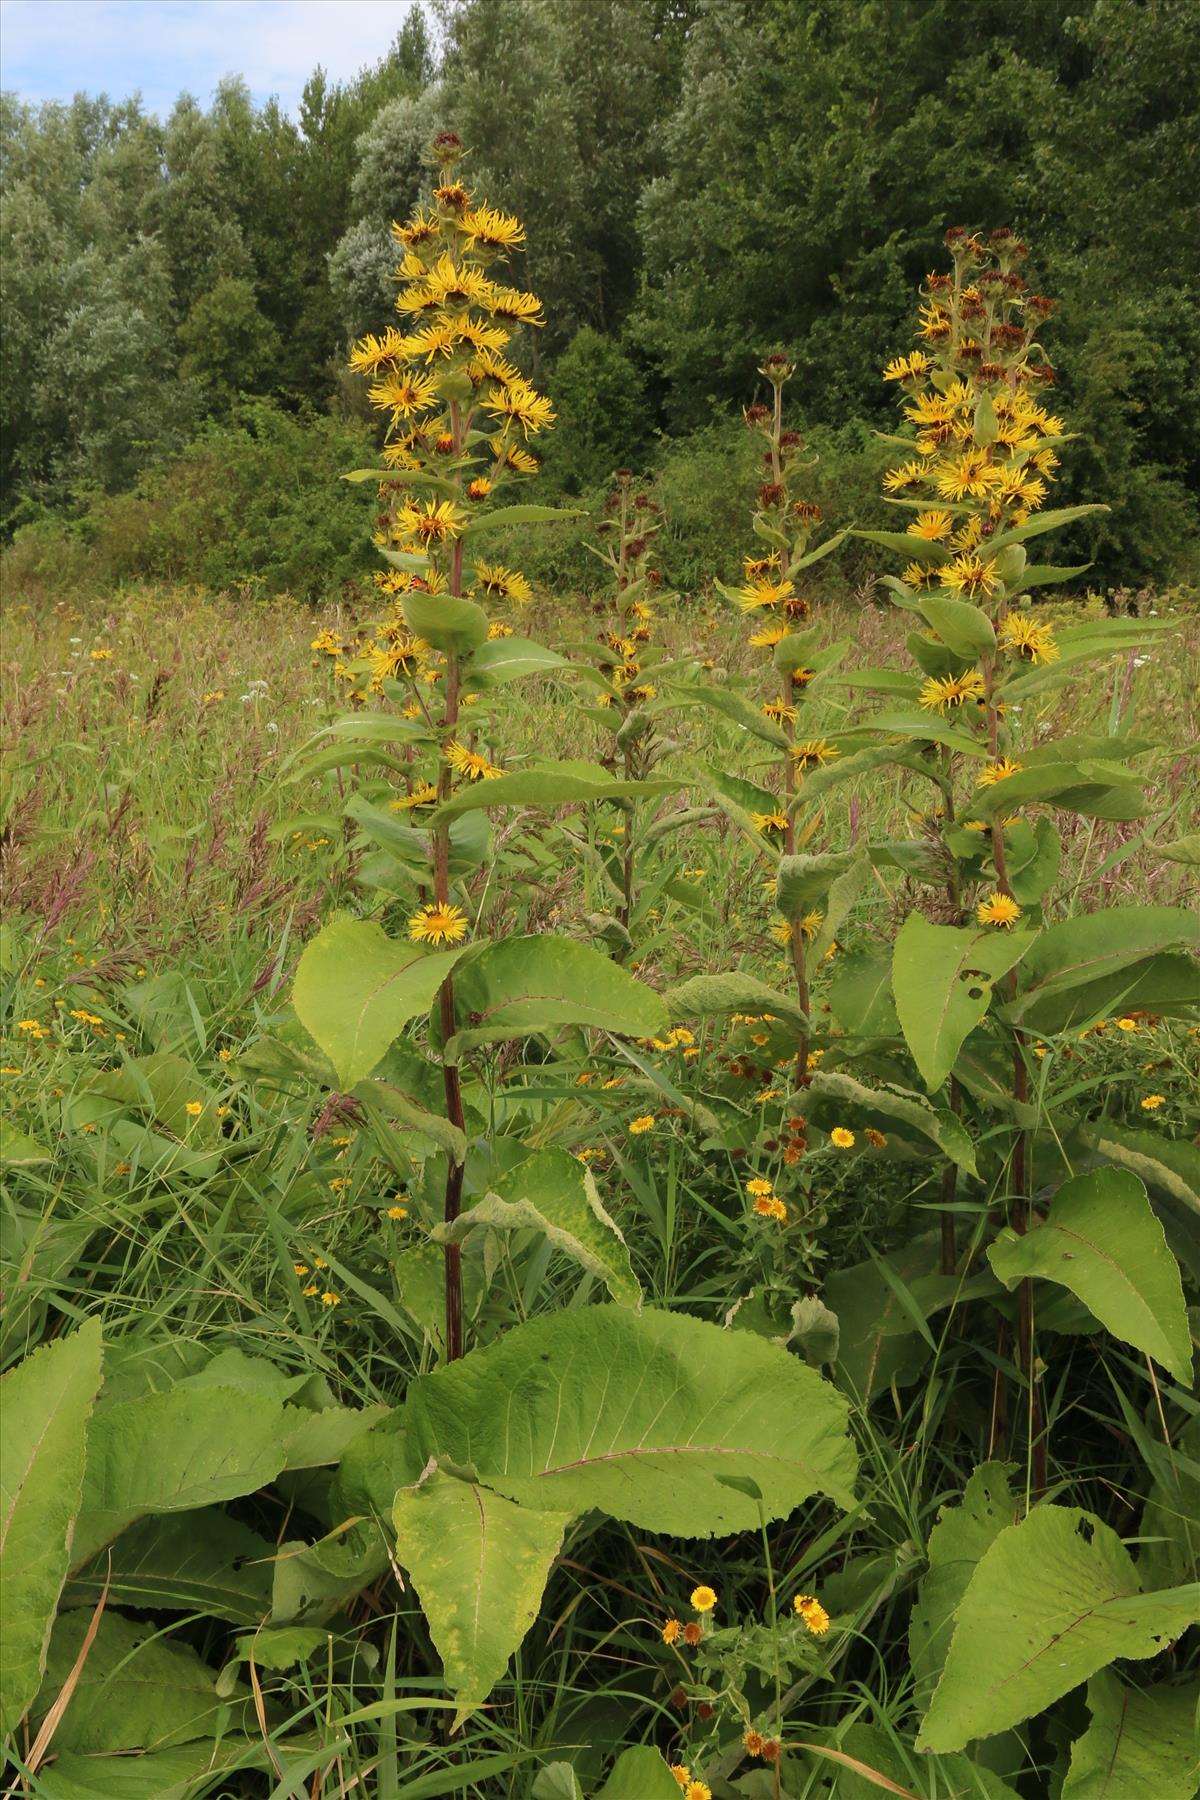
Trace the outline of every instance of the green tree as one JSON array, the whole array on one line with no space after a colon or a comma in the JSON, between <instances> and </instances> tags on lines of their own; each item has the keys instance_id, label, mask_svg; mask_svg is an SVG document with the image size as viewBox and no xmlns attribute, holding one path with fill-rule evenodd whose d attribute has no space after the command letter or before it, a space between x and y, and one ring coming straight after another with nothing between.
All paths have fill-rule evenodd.
<instances>
[{"instance_id":1,"label":"green tree","mask_svg":"<svg viewBox=\"0 0 1200 1800\"><path fill-rule=\"evenodd\" d=\"M278 333L259 309L251 282L239 277L222 277L196 300L177 334L184 353L179 370L184 379L196 382L211 410L224 413L239 394L261 392L271 384L267 379L278 362L281 347Z\"/></svg>"}]
</instances>

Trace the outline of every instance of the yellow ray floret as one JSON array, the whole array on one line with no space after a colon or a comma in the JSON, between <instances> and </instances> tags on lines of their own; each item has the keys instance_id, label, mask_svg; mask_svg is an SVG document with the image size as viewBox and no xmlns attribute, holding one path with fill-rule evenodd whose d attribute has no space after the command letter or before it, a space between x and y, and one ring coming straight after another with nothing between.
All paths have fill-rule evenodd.
<instances>
[{"instance_id":1,"label":"yellow ray floret","mask_svg":"<svg viewBox=\"0 0 1200 1800\"><path fill-rule=\"evenodd\" d=\"M465 937L468 929L468 919L460 907L448 903L430 903L423 906L409 920L409 936L413 942L426 942L435 946L445 943L457 943Z\"/></svg>"}]
</instances>

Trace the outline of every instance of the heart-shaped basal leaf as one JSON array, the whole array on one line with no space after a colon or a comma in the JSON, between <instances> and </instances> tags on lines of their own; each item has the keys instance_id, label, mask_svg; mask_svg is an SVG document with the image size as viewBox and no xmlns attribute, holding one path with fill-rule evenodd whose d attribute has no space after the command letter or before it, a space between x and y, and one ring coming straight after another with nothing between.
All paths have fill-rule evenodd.
<instances>
[{"instance_id":1,"label":"heart-shaped basal leaf","mask_svg":"<svg viewBox=\"0 0 1200 1800\"><path fill-rule=\"evenodd\" d=\"M628 1306L640 1305L641 1288L634 1274L624 1237L602 1205L591 1173L573 1155L555 1146L536 1151L497 1179L483 1198L464 1211L450 1226L437 1227L432 1235L438 1242L460 1242L474 1231L483 1228L502 1231L529 1229L542 1233L549 1242L603 1282L615 1302Z\"/></svg>"},{"instance_id":2,"label":"heart-shaped basal leaf","mask_svg":"<svg viewBox=\"0 0 1200 1800\"><path fill-rule=\"evenodd\" d=\"M964 1040L983 1019L991 1002L994 983L1028 954L1037 934L936 925L915 912L907 919L896 939L893 960L893 989L899 1021L910 1050L929 1091L935 1092L949 1076Z\"/></svg>"},{"instance_id":3,"label":"heart-shaped basal leaf","mask_svg":"<svg viewBox=\"0 0 1200 1800\"><path fill-rule=\"evenodd\" d=\"M520 1506L481 1486L437 1470L396 1494L393 1509L398 1559L415 1584L435 1644L443 1660L446 1682L458 1702L455 1729L485 1700L537 1616L549 1572L572 1514L537 1510Z\"/></svg>"},{"instance_id":4,"label":"heart-shaped basal leaf","mask_svg":"<svg viewBox=\"0 0 1200 1800\"><path fill-rule=\"evenodd\" d=\"M1102 1167L1066 1181L1055 1194L1045 1221L1022 1234L1004 1228L987 1251L995 1274L1011 1289L1025 1277L1036 1276L1058 1283L1076 1295L1112 1334L1148 1354L1184 1384L1190 1383L1192 1364L1191 1337L1179 1268L1141 1180L1129 1170Z\"/></svg>"},{"instance_id":5,"label":"heart-shaped basal leaf","mask_svg":"<svg viewBox=\"0 0 1200 1800\"><path fill-rule=\"evenodd\" d=\"M979 1561L957 1612L953 1640L916 1747L940 1752L958 1750L974 1739L992 1736L1036 1714L1114 1660L1154 1657L1200 1619L1200 1597L1193 1586L1142 1594L1134 1564L1117 1534L1092 1514L1073 1508L1047 1505L1036 1509L1023 1521L1002 1531Z\"/></svg>"},{"instance_id":6,"label":"heart-shaped basal leaf","mask_svg":"<svg viewBox=\"0 0 1200 1800\"><path fill-rule=\"evenodd\" d=\"M757 1481L766 1519L783 1517L817 1491L844 1507L852 1505L857 1458L847 1432L848 1404L832 1385L784 1350L747 1332L731 1332L683 1315L606 1306L540 1319L511 1331L504 1339L414 1383L404 1409L411 1455L419 1469L431 1458L473 1465L481 1481L505 1496L539 1510L574 1513L596 1508L646 1529L692 1538L753 1528L759 1523L758 1506L719 1478L732 1475Z\"/></svg>"},{"instance_id":7,"label":"heart-shaped basal leaf","mask_svg":"<svg viewBox=\"0 0 1200 1800\"><path fill-rule=\"evenodd\" d=\"M426 1011L465 947L426 954L414 945L398 943L373 922L336 919L307 944L297 968L293 998L298 1017L332 1063L342 1087L348 1089L371 1072L410 1020Z\"/></svg>"},{"instance_id":8,"label":"heart-shaped basal leaf","mask_svg":"<svg viewBox=\"0 0 1200 1800\"><path fill-rule=\"evenodd\" d=\"M0 1736L13 1733L39 1688L56 1607L66 1576L84 1476L86 1426L101 1379L101 1326L92 1319L75 1332L38 1349L0 1380Z\"/></svg>"},{"instance_id":9,"label":"heart-shaped basal leaf","mask_svg":"<svg viewBox=\"0 0 1200 1800\"><path fill-rule=\"evenodd\" d=\"M1072 1745L1070 1765L1061 1790L1061 1800L1186 1800L1193 1800L1200 1784L1200 1770L1195 1727L1196 1697L1194 1684L1160 1685L1142 1690L1126 1687L1110 1669L1097 1673L1088 1684L1087 1703L1092 1720L1088 1730Z\"/></svg>"},{"instance_id":10,"label":"heart-shaped basal leaf","mask_svg":"<svg viewBox=\"0 0 1200 1800\"><path fill-rule=\"evenodd\" d=\"M471 1046L572 1026L590 1026L631 1037L660 1037L667 1029L667 1009L660 995L597 950L572 940L548 935L514 937L486 945L465 964L456 982L456 1011L461 1026L445 1053L455 1061Z\"/></svg>"}]
</instances>

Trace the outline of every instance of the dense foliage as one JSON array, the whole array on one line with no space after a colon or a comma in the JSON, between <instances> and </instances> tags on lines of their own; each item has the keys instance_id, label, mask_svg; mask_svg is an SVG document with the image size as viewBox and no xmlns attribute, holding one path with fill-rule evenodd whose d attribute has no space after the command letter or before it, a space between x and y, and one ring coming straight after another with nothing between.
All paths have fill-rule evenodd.
<instances>
[{"instance_id":1,"label":"dense foliage","mask_svg":"<svg viewBox=\"0 0 1200 1800\"><path fill-rule=\"evenodd\" d=\"M207 109L186 95L162 123L133 101L86 97L33 109L6 95L2 123L5 315L4 517L9 531L51 509L86 518L92 495L124 492L178 455L208 417L227 418L241 393L363 416L362 384L340 373L346 339L386 324L393 294L388 229L428 185L420 149L439 124L454 123L473 147L471 179L505 193L527 221L530 248L517 278L544 296L549 324L530 368L574 427L548 459L544 486L574 494L604 481L618 462L659 466L680 455L679 435L707 429L754 395L756 362L775 343L789 350L806 419L845 442L888 419L870 372L887 350L948 218L1006 220L1038 242L1045 282L1061 298L1059 379L1078 437L1064 452L1064 493L1119 489L1122 509L1075 527L1072 559L1094 558L1100 582L1195 579L1200 465L1195 194L1200 189L1191 7L1183 0L954 6L947 0L852 5L838 0L442 0L436 40L415 7L385 58L344 87L313 74L295 120L226 81ZM875 467L864 447L851 474L865 494Z\"/></svg>"}]
</instances>

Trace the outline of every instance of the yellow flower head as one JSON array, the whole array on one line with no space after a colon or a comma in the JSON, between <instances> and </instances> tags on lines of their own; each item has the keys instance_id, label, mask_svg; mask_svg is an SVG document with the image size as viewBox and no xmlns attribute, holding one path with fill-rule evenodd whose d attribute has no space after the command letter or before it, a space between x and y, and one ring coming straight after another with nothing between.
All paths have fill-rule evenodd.
<instances>
[{"instance_id":1,"label":"yellow flower head","mask_svg":"<svg viewBox=\"0 0 1200 1800\"><path fill-rule=\"evenodd\" d=\"M452 903L435 903L424 904L409 920L409 935L413 942L426 942L435 946L460 942L467 934L468 920L462 909Z\"/></svg>"},{"instance_id":2,"label":"yellow flower head","mask_svg":"<svg viewBox=\"0 0 1200 1800\"><path fill-rule=\"evenodd\" d=\"M677 1764L670 1766L670 1771L681 1789L685 1789L690 1779L690 1770L687 1765Z\"/></svg>"},{"instance_id":3,"label":"yellow flower head","mask_svg":"<svg viewBox=\"0 0 1200 1800\"><path fill-rule=\"evenodd\" d=\"M1148 1111L1155 1111L1165 1104L1165 1096L1155 1093L1144 1096L1140 1103L1141 1109Z\"/></svg>"},{"instance_id":4,"label":"yellow flower head","mask_svg":"<svg viewBox=\"0 0 1200 1800\"><path fill-rule=\"evenodd\" d=\"M1046 664L1057 660L1060 654L1054 636L1053 628L1049 624L1036 622L1023 613L1015 612L1008 614L999 627L997 635L998 642L1003 649L1013 652L1023 660L1036 664Z\"/></svg>"},{"instance_id":5,"label":"yellow flower head","mask_svg":"<svg viewBox=\"0 0 1200 1800\"><path fill-rule=\"evenodd\" d=\"M408 1209L401 1205L393 1205L387 1209L386 1215L389 1220L398 1221L404 1221L408 1216Z\"/></svg>"},{"instance_id":6,"label":"yellow flower head","mask_svg":"<svg viewBox=\"0 0 1200 1800\"><path fill-rule=\"evenodd\" d=\"M856 1141L855 1133L841 1126L832 1128L830 1135L830 1141L839 1148L852 1148Z\"/></svg>"},{"instance_id":7,"label":"yellow flower head","mask_svg":"<svg viewBox=\"0 0 1200 1800\"><path fill-rule=\"evenodd\" d=\"M981 558L970 551L957 556L938 570L938 579L942 586L971 600L978 600L994 594L1002 585L1000 578L996 573L994 560Z\"/></svg>"},{"instance_id":8,"label":"yellow flower head","mask_svg":"<svg viewBox=\"0 0 1200 1800\"><path fill-rule=\"evenodd\" d=\"M717 1602L717 1593L709 1586L701 1583L692 1592L690 1598L690 1604L694 1610L702 1614L710 1613L715 1607Z\"/></svg>"},{"instance_id":9,"label":"yellow flower head","mask_svg":"<svg viewBox=\"0 0 1200 1800\"><path fill-rule=\"evenodd\" d=\"M979 775L976 786L983 787L991 786L1016 774L1024 768L1024 764L1017 760L1004 757L992 763L987 764Z\"/></svg>"},{"instance_id":10,"label":"yellow flower head","mask_svg":"<svg viewBox=\"0 0 1200 1800\"><path fill-rule=\"evenodd\" d=\"M793 1600L794 1610L814 1636L824 1635L829 1629L830 1620L827 1611L813 1595L796 1595Z\"/></svg>"},{"instance_id":11,"label":"yellow flower head","mask_svg":"<svg viewBox=\"0 0 1200 1800\"><path fill-rule=\"evenodd\" d=\"M840 755L839 749L822 738L795 743L790 748L790 753L799 768L804 769L824 765Z\"/></svg>"},{"instance_id":12,"label":"yellow flower head","mask_svg":"<svg viewBox=\"0 0 1200 1800\"><path fill-rule=\"evenodd\" d=\"M493 764L481 753L470 749L455 740L448 745L445 752L446 760L452 769L470 781L493 779L505 773L501 767Z\"/></svg>"},{"instance_id":13,"label":"yellow flower head","mask_svg":"<svg viewBox=\"0 0 1200 1800\"><path fill-rule=\"evenodd\" d=\"M781 1223L787 1220L787 1211L785 1203L777 1196L772 1194L768 1196L759 1196L754 1201L753 1210L758 1216L771 1219Z\"/></svg>"},{"instance_id":14,"label":"yellow flower head","mask_svg":"<svg viewBox=\"0 0 1200 1800\"><path fill-rule=\"evenodd\" d=\"M680 1637L682 1630L681 1622L675 1618L670 1618L664 1624L661 1631L662 1641L669 1646L673 1645Z\"/></svg>"},{"instance_id":15,"label":"yellow flower head","mask_svg":"<svg viewBox=\"0 0 1200 1800\"><path fill-rule=\"evenodd\" d=\"M1021 909L1012 896L996 891L979 903L976 908L976 918L981 925L994 925L1010 929L1021 916Z\"/></svg>"},{"instance_id":16,"label":"yellow flower head","mask_svg":"<svg viewBox=\"0 0 1200 1800\"><path fill-rule=\"evenodd\" d=\"M518 571L509 570L503 566L481 563L474 566L475 579L483 593L489 597L510 600L518 604L527 604L532 598L532 590L525 576Z\"/></svg>"},{"instance_id":17,"label":"yellow flower head","mask_svg":"<svg viewBox=\"0 0 1200 1800\"><path fill-rule=\"evenodd\" d=\"M628 1129L629 1135L640 1135L651 1130L655 1123L655 1115L649 1114L637 1117L629 1123Z\"/></svg>"},{"instance_id":18,"label":"yellow flower head","mask_svg":"<svg viewBox=\"0 0 1200 1800\"><path fill-rule=\"evenodd\" d=\"M787 815L779 809L769 813L761 813L755 812L751 814L752 821L759 831L785 831L788 823Z\"/></svg>"},{"instance_id":19,"label":"yellow flower head","mask_svg":"<svg viewBox=\"0 0 1200 1800\"><path fill-rule=\"evenodd\" d=\"M971 670L960 676L929 677L923 684L918 695L920 706L943 713L969 700L976 701L983 698L985 692L983 678L977 671Z\"/></svg>"},{"instance_id":20,"label":"yellow flower head","mask_svg":"<svg viewBox=\"0 0 1200 1800\"><path fill-rule=\"evenodd\" d=\"M453 540L459 536L466 520L465 516L452 500L418 502L407 499L400 509L397 518L398 529L406 536L426 545Z\"/></svg>"},{"instance_id":21,"label":"yellow flower head","mask_svg":"<svg viewBox=\"0 0 1200 1800\"><path fill-rule=\"evenodd\" d=\"M185 1104L185 1112L191 1117L199 1117L203 1111L203 1103L199 1101L192 1101Z\"/></svg>"},{"instance_id":22,"label":"yellow flower head","mask_svg":"<svg viewBox=\"0 0 1200 1800\"><path fill-rule=\"evenodd\" d=\"M697 1779L691 1779L684 1790L684 1800L712 1800L712 1792L710 1787L702 1781Z\"/></svg>"}]
</instances>

